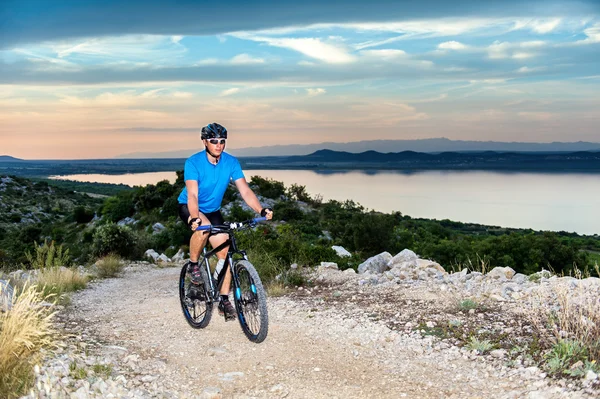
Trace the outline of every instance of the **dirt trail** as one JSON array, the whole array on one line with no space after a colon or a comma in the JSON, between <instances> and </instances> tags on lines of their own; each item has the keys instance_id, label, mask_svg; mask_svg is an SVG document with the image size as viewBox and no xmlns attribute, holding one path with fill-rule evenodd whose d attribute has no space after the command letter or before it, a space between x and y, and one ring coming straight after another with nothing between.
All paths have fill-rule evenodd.
<instances>
[{"instance_id":1,"label":"dirt trail","mask_svg":"<svg viewBox=\"0 0 600 399\"><path fill-rule=\"evenodd\" d=\"M149 396L184 398L192 397L215 398L270 398L277 397L300 398L417 398L582 397L558 388L551 390L544 382L534 377L520 376L510 377L506 370L498 373L486 363L465 359L456 348L433 350L430 341L406 340L382 326L359 317L353 318L352 310L345 309L343 315L330 307L322 310L292 298L269 298L270 328L266 342L255 344L247 340L236 321L227 323L215 312L208 328L196 330L189 327L181 312L177 290L178 268L131 268L123 278L104 280L73 296L68 324L81 334L84 341L93 337L121 352L120 361L131 381L156 393Z\"/></svg>"}]
</instances>

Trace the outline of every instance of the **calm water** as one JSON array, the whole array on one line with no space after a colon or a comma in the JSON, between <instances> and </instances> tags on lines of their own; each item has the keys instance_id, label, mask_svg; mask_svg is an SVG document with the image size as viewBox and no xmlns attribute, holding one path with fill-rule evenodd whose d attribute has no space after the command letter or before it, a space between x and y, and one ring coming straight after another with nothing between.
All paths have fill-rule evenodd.
<instances>
[{"instance_id":1,"label":"calm water","mask_svg":"<svg viewBox=\"0 0 600 399\"><path fill-rule=\"evenodd\" d=\"M358 171L327 173L303 170L245 170L246 178L256 175L281 181L287 186L294 183L306 186L308 192L312 195L320 194L325 200L332 199L341 200L352 199L367 208L385 212L398 211L410 216L437 219L447 219L508 227L532 228L537 230L572 231L582 234L600 234L600 174L499 173L478 171L456 172L431 171L415 173L406 173L391 171L368 173ZM53 178L135 185L153 184L166 178L174 183L176 176L173 171L119 175L102 175L98 174L59 176Z\"/></svg>"}]
</instances>

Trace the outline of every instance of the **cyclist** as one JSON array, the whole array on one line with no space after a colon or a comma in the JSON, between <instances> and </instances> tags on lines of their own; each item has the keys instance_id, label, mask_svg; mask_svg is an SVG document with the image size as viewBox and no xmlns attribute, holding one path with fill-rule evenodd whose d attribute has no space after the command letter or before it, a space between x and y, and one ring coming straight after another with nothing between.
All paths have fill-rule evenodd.
<instances>
[{"instance_id":1,"label":"cyclist","mask_svg":"<svg viewBox=\"0 0 600 399\"><path fill-rule=\"evenodd\" d=\"M222 200L227 187L230 181L234 182L244 201L254 210L262 216L271 219L273 215L272 209L263 207L247 182L237 159L224 151L227 138L227 128L217 123L211 123L201 129L201 139L205 147L204 151L198 152L186 160L184 168L185 187L178 197L178 204L179 216L194 232L190 240L190 268L193 285L201 283L200 267L197 262L208 239L213 249L225 242L229 237L225 234L209 235L207 231L195 231L199 225L216 225L223 224L224 220L220 210ZM227 267L220 293L219 313L225 316L225 320L235 320L235 310L228 297L231 281L231 272ZM227 247L217 253L218 262L215 271L215 279L224 265L228 249Z\"/></svg>"}]
</instances>

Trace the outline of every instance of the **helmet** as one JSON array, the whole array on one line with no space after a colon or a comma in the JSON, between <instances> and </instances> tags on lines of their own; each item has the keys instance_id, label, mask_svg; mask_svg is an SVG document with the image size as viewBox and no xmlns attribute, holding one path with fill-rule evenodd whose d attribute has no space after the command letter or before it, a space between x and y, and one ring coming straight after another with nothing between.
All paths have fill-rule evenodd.
<instances>
[{"instance_id":1,"label":"helmet","mask_svg":"<svg viewBox=\"0 0 600 399\"><path fill-rule=\"evenodd\" d=\"M220 138L227 139L227 129L223 126L217 123L211 123L201 129L201 139L205 139Z\"/></svg>"}]
</instances>

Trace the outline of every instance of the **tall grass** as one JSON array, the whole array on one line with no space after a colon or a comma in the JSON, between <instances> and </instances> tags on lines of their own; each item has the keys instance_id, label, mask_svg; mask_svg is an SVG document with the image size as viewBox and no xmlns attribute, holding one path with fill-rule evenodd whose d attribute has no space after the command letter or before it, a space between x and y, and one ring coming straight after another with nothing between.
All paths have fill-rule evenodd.
<instances>
[{"instance_id":1,"label":"tall grass","mask_svg":"<svg viewBox=\"0 0 600 399\"><path fill-rule=\"evenodd\" d=\"M582 279L577 281L578 285L574 288L570 288L566 285L549 286L546 291L542 291L535 300L534 306L527 312L527 316L538 332L542 346L555 352L567 343L569 347L582 348L577 352L577 356L568 354L563 356L561 351L560 362L564 370L557 370L555 365L548 365L552 372L565 372L575 363L584 360L600 363L600 315L598 297L587 291ZM582 277L581 271L575 274ZM586 359L582 358L584 352Z\"/></svg>"},{"instance_id":2,"label":"tall grass","mask_svg":"<svg viewBox=\"0 0 600 399\"><path fill-rule=\"evenodd\" d=\"M122 272L124 266L122 260L118 255L114 254L109 254L100 259L96 264L97 270L97 274L99 278L104 278L115 277Z\"/></svg>"},{"instance_id":3,"label":"tall grass","mask_svg":"<svg viewBox=\"0 0 600 399\"><path fill-rule=\"evenodd\" d=\"M52 325L52 319L54 315L53 306L41 305L45 297L39 292L35 286L28 286L14 296L12 309L0 314L0 398L17 398L26 393L34 381L33 367L41 358L41 349L53 347L56 333Z\"/></svg>"},{"instance_id":4,"label":"tall grass","mask_svg":"<svg viewBox=\"0 0 600 399\"><path fill-rule=\"evenodd\" d=\"M45 297L52 295L56 300L61 301L65 299L65 294L85 288L88 281L88 277L79 273L79 271L75 269L63 267L48 267L50 268L39 269L37 276L37 288L42 294Z\"/></svg>"}]
</instances>

